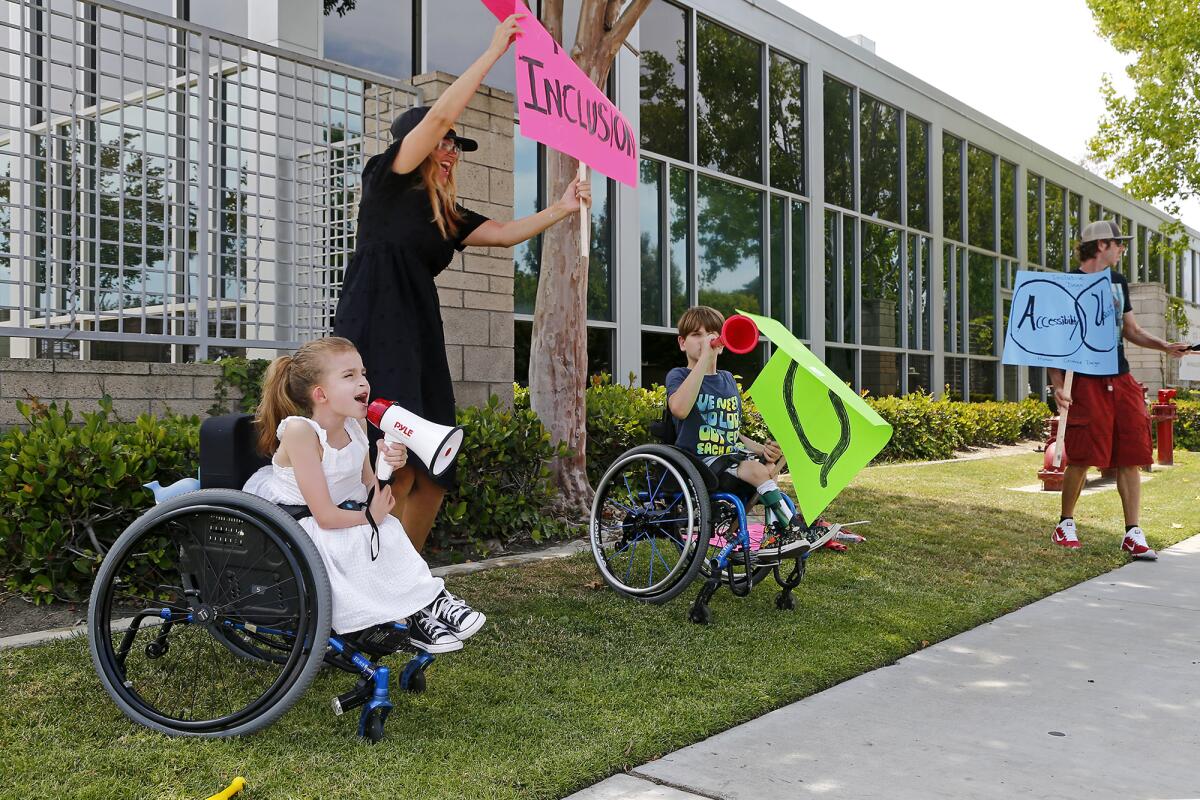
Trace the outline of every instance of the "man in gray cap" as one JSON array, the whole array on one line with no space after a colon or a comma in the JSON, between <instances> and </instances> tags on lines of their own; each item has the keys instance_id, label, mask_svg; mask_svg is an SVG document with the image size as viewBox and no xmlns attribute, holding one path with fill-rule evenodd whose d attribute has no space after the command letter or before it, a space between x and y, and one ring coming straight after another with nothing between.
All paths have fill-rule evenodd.
<instances>
[{"instance_id":1,"label":"man in gray cap","mask_svg":"<svg viewBox=\"0 0 1200 800\"><path fill-rule=\"evenodd\" d=\"M1092 273L1111 268L1113 301L1118 330L1118 373L1111 375L1090 375L1076 372L1070 392L1064 391L1065 372L1057 369L1048 370L1059 410L1069 409L1067 428L1064 440L1066 467L1061 498L1061 518L1052 535L1053 543L1071 550L1081 547L1073 515L1089 466L1117 469L1117 488L1122 501L1126 530L1121 546L1134 559L1155 560L1158 556L1149 546L1139 525L1140 499L1139 466L1151 463L1152 451L1144 387L1132 378L1124 350L1124 340L1179 357L1188 349L1188 344L1167 342L1143 330L1137 322L1130 302L1127 278L1116 270L1129 238L1112 220L1100 220L1085 226L1077 250L1080 266L1075 272Z\"/></svg>"}]
</instances>

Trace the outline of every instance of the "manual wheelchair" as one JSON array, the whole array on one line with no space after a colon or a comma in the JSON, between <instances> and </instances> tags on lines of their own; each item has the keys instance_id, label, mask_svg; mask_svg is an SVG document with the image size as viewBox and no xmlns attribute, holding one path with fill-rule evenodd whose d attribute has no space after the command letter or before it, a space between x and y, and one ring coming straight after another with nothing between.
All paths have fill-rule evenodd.
<instances>
[{"instance_id":1,"label":"manual wheelchair","mask_svg":"<svg viewBox=\"0 0 1200 800\"><path fill-rule=\"evenodd\" d=\"M705 581L689 612L689 620L700 625L711 622L710 599L724 583L735 596L743 597L770 574L781 588L775 599L776 608L789 611L796 606L792 592L803 580L809 550L760 549L751 534L752 516L758 497L755 488L726 473L717 476L696 456L673 445L673 428L666 412L651 429L661 442L637 446L622 453L606 471L598 484L590 518L589 537L594 559L604 581L622 596L658 605L679 596L698 575ZM778 524L760 505L763 532ZM795 514L794 503L785 495L784 500Z\"/></svg>"},{"instance_id":2,"label":"manual wheelchair","mask_svg":"<svg viewBox=\"0 0 1200 800\"><path fill-rule=\"evenodd\" d=\"M354 688L332 700L336 715L361 707L357 734L371 742L380 741L390 708L391 670L375 661L408 645L407 629L398 623L346 636L331 631L331 588L321 557L306 533L285 508L239 490L253 472L268 461L256 454L253 418L248 415L229 415L205 420L200 429L200 488L156 505L126 529L108 552L95 579L88 615L89 648L101 682L118 707L135 722L167 734L213 738L251 734L274 722L300 698L324 664L358 675ZM399 688L414 693L426 689L425 671L434 657L418 650L400 672Z\"/></svg>"}]
</instances>

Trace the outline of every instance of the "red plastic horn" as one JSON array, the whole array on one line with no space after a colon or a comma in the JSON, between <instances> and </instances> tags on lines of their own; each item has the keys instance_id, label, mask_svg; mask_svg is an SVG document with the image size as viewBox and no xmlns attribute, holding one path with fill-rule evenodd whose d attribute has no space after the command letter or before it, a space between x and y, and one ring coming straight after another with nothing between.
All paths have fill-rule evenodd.
<instances>
[{"instance_id":1,"label":"red plastic horn","mask_svg":"<svg viewBox=\"0 0 1200 800\"><path fill-rule=\"evenodd\" d=\"M759 333L756 323L747 316L736 314L726 319L719 337L711 344L714 348L723 347L736 354L744 354L750 352L758 345Z\"/></svg>"}]
</instances>

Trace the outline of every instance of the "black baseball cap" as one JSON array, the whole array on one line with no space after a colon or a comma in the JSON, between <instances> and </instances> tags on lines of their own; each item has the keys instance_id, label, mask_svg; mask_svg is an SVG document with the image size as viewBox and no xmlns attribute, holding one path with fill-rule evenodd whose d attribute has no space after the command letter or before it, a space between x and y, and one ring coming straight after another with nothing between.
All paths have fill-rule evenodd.
<instances>
[{"instance_id":1,"label":"black baseball cap","mask_svg":"<svg viewBox=\"0 0 1200 800\"><path fill-rule=\"evenodd\" d=\"M413 130L430 111L430 106L419 106L407 110L395 118L390 128L393 140L400 140ZM478 141L457 135L452 128L443 137L455 141L463 152L470 152L478 150Z\"/></svg>"}]
</instances>

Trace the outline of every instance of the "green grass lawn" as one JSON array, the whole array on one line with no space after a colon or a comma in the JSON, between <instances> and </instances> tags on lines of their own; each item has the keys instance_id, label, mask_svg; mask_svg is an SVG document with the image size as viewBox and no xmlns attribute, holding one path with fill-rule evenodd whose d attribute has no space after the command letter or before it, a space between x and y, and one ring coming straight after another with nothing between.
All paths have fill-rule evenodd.
<instances>
[{"instance_id":1,"label":"green grass lawn","mask_svg":"<svg viewBox=\"0 0 1200 800\"><path fill-rule=\"evenodd\" d=\"M647 606L621 599L601 584L588 555L517 569L492 570L451 581L451 588L488 613L489 625L460 653L439 658L429 671L429 691L417 697L396 693L385 740L373 748L355 738L357 712L335 719L328 699L350 687L352 677L327 669L281 722L246 740L197 741L164 737L129 723L103 693L81 639L0 654L0 796L207 798L239 773L249 781L245 797L556 798L874 668L1124 563L1119 499L1114 490L1081 499L1078 517L1083 550L1074 554L1051 546L1048 533L1058 517L1058 494L1019 494L1006 488L1034 483L1041 456L1030 455L952 464L867 469L830 509L832 519L871 519L866 542L841 555L826 550L813 557L794 612L776 612L771 580L740 601L722 590L713 601L714 624L701 628L686 622L687 607L700 584L664 607ZM1180 452L1175 466L1144 485L1143 520L1151 545L1162 548L1200 531L1195 509L1200 496L1200 454Z\"/></svg>"}]
</instances>

